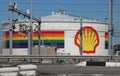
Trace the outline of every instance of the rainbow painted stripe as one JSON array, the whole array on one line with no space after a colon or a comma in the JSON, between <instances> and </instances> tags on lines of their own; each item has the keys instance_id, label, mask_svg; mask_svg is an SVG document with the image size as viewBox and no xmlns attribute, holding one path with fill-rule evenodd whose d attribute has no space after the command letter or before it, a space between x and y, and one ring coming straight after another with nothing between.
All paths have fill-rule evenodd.
<instances>
[{"instance_id":1,"label":"rainbow painted stripe","mask_svg":"<svg viewBox=\"0 0 120 76\"><path fill-rule=\"evenodd\" d=\"M40 40L42 44L43 41L44 45L52 46L50 45L55 46L58 48L64 48L64 31L41 31L41 40ZM28 35L27 33L25 38L23 34L19 34L18 32L13 32L13 48L28 48ZM9 32L5 32L4 34L5 48L9 48ZM33 40L33 45L38 45L38 32L37 31L32 34Z\"/></svg>"},{"instance_id":2,"label":"rainbow painted stripe","mask_svg":"<svg viewBox=\"0 0 120 76\"><path fill-rule=\"evenodd\" d=\"M108 32L105 32L105 49L108 49Z\"/></svg>"}]
</instances>

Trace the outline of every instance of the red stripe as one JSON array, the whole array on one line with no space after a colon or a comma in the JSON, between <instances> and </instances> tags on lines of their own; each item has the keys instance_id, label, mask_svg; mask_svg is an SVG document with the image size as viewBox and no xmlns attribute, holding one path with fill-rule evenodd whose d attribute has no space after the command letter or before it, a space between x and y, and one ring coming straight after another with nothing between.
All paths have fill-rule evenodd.
<instances>
[{"instance_id":1,"label":"red stripe","mask_svg":"<svg viewBox=\"0 0 120 76\"><path fill-rule=\"evenodd\" d=\"M108 32L105 32L105 37L108 37Z\"/></svg>"},{"instance_id":2,"label":"red stripe","mask_svg":"<svg viewBox=\"0 0 120 76\"><path fill-rule=\"evenodd\" d=\"M60 35L64 35L64 31L41 31L41 34L48 36L46 35L58 35L56 36ZM18 30L17 32L13 32L13 36L19 36L21 34L18 34ZM5 35L7 37L9 37L9 32L5 32L4 36ZM32 34L38 35L38 31L37 31Z\"/></svg>"},{"instance_id":3,"label":"red stripe","mask_svg":"<svg viewBox=\"0 0 120 76\"><path fill-rule=\"evenodd\" d=\"M64 31L42 31L41 34L64 34Z\"/></svg>"}]
</instances>

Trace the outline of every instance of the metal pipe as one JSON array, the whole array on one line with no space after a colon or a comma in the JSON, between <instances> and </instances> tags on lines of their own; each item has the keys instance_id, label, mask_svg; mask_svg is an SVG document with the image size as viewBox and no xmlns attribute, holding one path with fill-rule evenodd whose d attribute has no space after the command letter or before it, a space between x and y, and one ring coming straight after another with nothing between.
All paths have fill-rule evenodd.
<instances>
[{"instance_id":1,"label":"metal pipe","mask_svg":"<svg viewBox=\"0 0 120 76\"><path fill-rule=\"evenodd\" d=\"M31 55L32 51L32 0L30 0L30 27L28 28L30 28L28 32L28 55Z\"/></svg>"},{"instance_id":2,"label":"metal pipe","mask_svg":"<svg viewBox=\"0 0 120 76\"><path fill-rule=\"evenodd\" d=\"M80 18L80 55L82 55L83 54L82 49L82 18Z\"/></svg>"},{"instance_id":3,"label":"metal pipe","mask_svg":"<svg viewBox=\"0 0 120 76\"><path fill-rule=\"evenodd\" d=\"M30 0L30 35L31 33L30 37L31 35L30 40L30 45L31 43L30 47L31 51L30 49L30 54L32 54L32 48L33 44L32 37L33 30L31 29L33 28L32 25L32 0Z\"/></svg>"},{"instance_id":4,"label":"metal pipe","mask_svg":"<svg viewBox=\"0 0 120 76\"><path fill-rule=\"evenodd\" d=\"M113 0L109 0L109 22L108 33L109 37L108 38L109 42L108 43L109 55L111 55L112 58L113 52L113 48L112 47L113 43L112 39L113 41Z\"/></svg>"},{"instance_id":5,"label":"metal pipe","mask_svg":"<svg viewBox=\"0 0 120 76\"><path fill-rule=\"evenodd\" d=\"M10 39L9 40L9 46L10 50L9 51L9 55L12 55L13 41L12 40L12 22L13 24L12 19L12 12L13 11L9 10L10 12L10 24L9 35ZM11 4L9 4L9 9L14 8L13 7L13 5Z\"/></svg>"},{"instance_id":6,"label":"metal pipe","mask_svg":"<svg viewBox=\"0 0 120 76\"><path fill-rule=\"evenodd\" d=\"M40 56L41 44L41 35L40 37L41 33L41 22L39 22L38 25L39 26L38 31L38 53Z\"/></svg>"},{"instance_id":7,"label":"metal pipe","mask_svg":"<svg viewBox=\"0 0 120 76\"><path fill-rule=\"evenodd\" d=\"M32 0L30 0L30 26L28 32L28 55L31 55L32 51ZM31 62L31 59L28 59L28 62Z\"/></svg>"}]
</instances>

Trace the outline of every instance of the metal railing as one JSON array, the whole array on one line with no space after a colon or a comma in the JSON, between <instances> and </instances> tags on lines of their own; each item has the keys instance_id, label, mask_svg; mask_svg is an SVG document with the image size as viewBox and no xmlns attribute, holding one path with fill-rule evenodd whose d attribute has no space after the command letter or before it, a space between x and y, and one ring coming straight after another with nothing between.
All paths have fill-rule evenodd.
<instances>
[{"instance_id":1,"label":"metal railing","mask_svg":"<svg viewBox=\"0 0 120 76\"><path fill-rule=\"evenodd\" d=\"M110 56L48 56L34 55L27 56L25 55L0 55L0 59L67 59L65 58L70 59L109 59L112 57ZM120 60L120 56L114 56L111 58L118 60Z\"/></svg>"}]
</instances>

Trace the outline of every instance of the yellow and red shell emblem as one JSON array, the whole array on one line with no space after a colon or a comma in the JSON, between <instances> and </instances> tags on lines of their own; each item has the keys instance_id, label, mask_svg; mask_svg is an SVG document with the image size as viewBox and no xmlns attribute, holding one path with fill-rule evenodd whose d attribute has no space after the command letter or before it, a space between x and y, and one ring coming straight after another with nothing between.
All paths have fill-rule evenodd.
<instances>
[{"instance_id":1,"label":"yellow and red shell emblem","mask_svg":"<svg viewBox=\"0 0 120 76\"><path fill-rule=\"evenodd\" d=\"M82 28L82 49L83 53L90 54L91 53L95 53L96 49L96 48L99 44L99 39L97 31L93 28L89 26L86 26ZM80 47L80 31L81 30L77 31L76 36L75 34L74 42L76 46ZM80 49L80 48L79 47L79 49Z\"/></svg>"}]
</instances>

